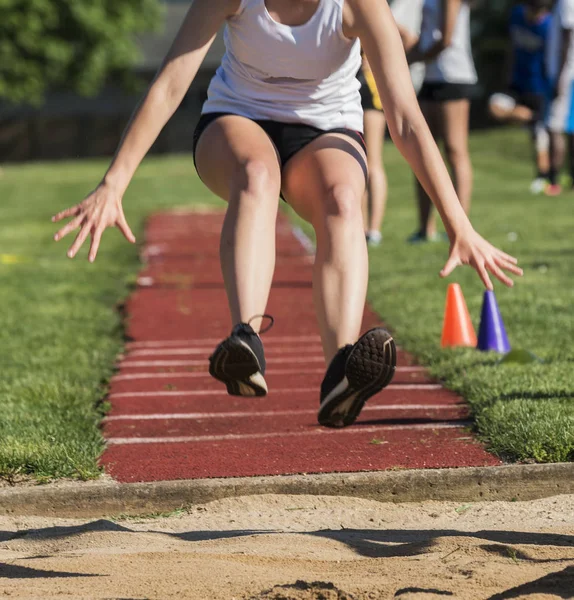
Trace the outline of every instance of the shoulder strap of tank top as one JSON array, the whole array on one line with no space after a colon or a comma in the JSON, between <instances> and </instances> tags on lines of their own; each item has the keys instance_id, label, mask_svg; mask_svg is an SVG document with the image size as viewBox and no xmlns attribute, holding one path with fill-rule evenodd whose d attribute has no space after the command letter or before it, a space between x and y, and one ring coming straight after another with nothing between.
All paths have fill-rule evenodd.
<instances>
[{"instance_id":1,"label":"shoulder strap of tank top","mask_svg":"<svg viewBox=\"0 0 574 600\"><path fill-rule=\"evenodd\" d=\"M346 39L343 32L343 12L344 4L345 0L327 0L324 2L326 11L329 7L332 11L336 11L337 17L337 26L339 35L345 39ZM331 5L328 7L327 4Z\"/></svg>"},{"instance_id":2,"label":"shoulder strap of tank top","mask_svg":"<svg viewBox=\"0 0 574 600\"><path fill-rule=\"evenodd\" d=\"M244 10L255 3L259 2L263 2L263 0L241 0L239 11L237 12L235 16L239 16Z\"/></svg>"}]
</instances>

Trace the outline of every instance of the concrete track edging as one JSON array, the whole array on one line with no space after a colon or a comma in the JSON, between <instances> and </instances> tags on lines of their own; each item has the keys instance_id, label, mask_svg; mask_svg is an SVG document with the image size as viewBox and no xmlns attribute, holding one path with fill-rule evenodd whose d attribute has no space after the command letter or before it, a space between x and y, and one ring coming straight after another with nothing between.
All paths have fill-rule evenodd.
<instances>
[{"instance_id":1,"label":"concrete track edging","mask_svg":"<svg viewBox=\"0 0 574 600\"><path fill-rule=\"evenodd\" d=\"M167 481L143 483L87 482L18 487L0 490L0 516L46 516L68 518L93 518L117 515L138 515L168 511L225 498L251 495L274 494L349 496L388 502L447 501L465 502L488 501L526 501L563 494L574 494L574 462L543 465L509 465L494 467L318 474Z\"/></svg>"}]
</instances>

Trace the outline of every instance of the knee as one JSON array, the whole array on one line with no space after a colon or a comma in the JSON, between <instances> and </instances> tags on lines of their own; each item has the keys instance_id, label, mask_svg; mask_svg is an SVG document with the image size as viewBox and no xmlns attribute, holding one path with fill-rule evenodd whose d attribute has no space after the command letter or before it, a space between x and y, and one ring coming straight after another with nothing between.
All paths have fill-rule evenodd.
<instances>
[{"instance_id":1,"label":"knee","mask_svg":"<svg viewBox=\"0 0 574 600\"><path fill-rule=\"evenodd\" d=\"M373 178L381 179L385 177L385 173L382 162L377 160L377 161L370 160L368 163L368 167L369 177Z\"/></svg>"},{"instance_id":2,"label":"knee","mask_svg":"<svg viewBox=\"0 0 574 600\"><path fill-rule=\"evenodd\" d=\"M234 177L233 185L242 192L246 192L249 197L256 198L268 197L271 189L275 190L278 186L271 167L265 161L257 159L250 159L238 167Z\"/></svg>"},{"instance_id":3,"label":"knee","mask_svg":"<svg viewBox=\"0 0 574 600\"><path fill-rule=\"evenodd\" d=\"M356 219L362 219L362 211L361 200L351 186L344 184L339 184L328 189L325 195L325 217L333 217L345 221L352 221Z\"/></svg>"},{"instance_id":4,"label":"knee","mask_svg":"<svg viewBox=\"0 0 574 600\"><path fill-rule=\"evenodd\" d=\"M447 157L450 164L454 166L464 164L470 162L470 158L468 148L464 147L460 145L456 145L445 143L445 152Z\"/></svg>"}]
</instances>

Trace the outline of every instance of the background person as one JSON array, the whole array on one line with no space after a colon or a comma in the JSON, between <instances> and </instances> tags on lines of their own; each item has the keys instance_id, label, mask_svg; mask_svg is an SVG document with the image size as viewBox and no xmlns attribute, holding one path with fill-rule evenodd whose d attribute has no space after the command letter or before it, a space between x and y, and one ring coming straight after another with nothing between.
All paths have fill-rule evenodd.
<instances>
[{"instance_id":1,"label":"background person","mask_svg":"<svg viewBox=\"0 0 574 600\"><path fill-rule=\"evenodd\" d=\"M420 37L407 55L409 63L424 62L426 66L424 82L419 94L420 107L435 139L444 141L446 158L451 170L456 191L464 211L468 214L470 210L473 176L468 146L470 100L477 82L477 76L472 55L470 33L470 3L465 0L424 0ZM408 240L414 243L442 239L437 235L431 200L426 190L417 181L417 192L419 212L419 228ZM410 40L407 32L403 32L403 42Z\"/></svg>"},{"instance_id":2,"label":"background person","mask_svg":"<svg viewBox=\"0 0 574 600\"><path fill-rule=\"evenodd\" d=\"M382 239L381 229L384 217L388 195L388 186L383 157L383 149L387 126L382 104L371 69L366 58L363 53L363 62L358 77L361 84L361 96L364 115L364 133L369 171L369 178L364 204L364 214L367 244L376 247L381 243ZM390 5L395 21L414 37L418 37L422 18L422 8L423 0L394 0ZM423 81L425 68L423 63L416 63L410 66L411 77L415 91L419 91Z\"/></svg>"},{"instance_id":3,"label":"background person","mask_svg":"<svg viewBox=\"0 0 574 600\"><path fill-rule=\"evenodd\" d=\"M550 169L549 146L549 135L544 122L544 113L549 91L549 81L546 73L545 54L551 27L552 17L550 11L553 4L552 0L529 0L515 6L511 12L509 30L512 45L510 62L508 92L491 96L489 103L490 114L496 119L502 121L512 121L525 124L531 128L536 168L536 176L530 187L531 193L541 193L547 187Z\"/></svg>"},{"instance_id":4,"label":"background person","mask_svg":"<svg viewBox=\"0 0 574 600\"><path fill-rule=\"evenodd\" d=\"M562 189L558 181L558 175L563 165L566 152L564 133L568 141L570 165L569 164L570 187L574 181L574 38L573 34L574 26L574 0L558 0L553 11L553 20L547 50L546 61L548 75L551 87L551 102L547 121L547 125L550 132L550 169L549 178L550 184L545 191L547 195L554 196L560 194Z\"/></svg>"}]
</instances>

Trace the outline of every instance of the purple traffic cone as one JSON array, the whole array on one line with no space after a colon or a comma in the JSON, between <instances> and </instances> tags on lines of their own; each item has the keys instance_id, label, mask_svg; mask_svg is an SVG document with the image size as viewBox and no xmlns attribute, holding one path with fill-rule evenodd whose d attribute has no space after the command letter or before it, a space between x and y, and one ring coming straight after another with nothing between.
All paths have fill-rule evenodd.
<instances>
[{"instance_id":1,"label":"purple traffic cone","mask_svg":"<svg viewBox=\"0 0 574 600\"><path fill-rule=\"evenodd\" d=\"M484 294L477 348L483 351L494 351L505 354L511 349L494 292L487 290Z\"/></svg>"}]
</instances>

